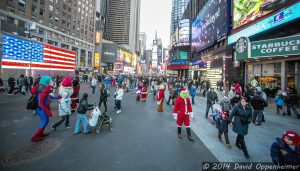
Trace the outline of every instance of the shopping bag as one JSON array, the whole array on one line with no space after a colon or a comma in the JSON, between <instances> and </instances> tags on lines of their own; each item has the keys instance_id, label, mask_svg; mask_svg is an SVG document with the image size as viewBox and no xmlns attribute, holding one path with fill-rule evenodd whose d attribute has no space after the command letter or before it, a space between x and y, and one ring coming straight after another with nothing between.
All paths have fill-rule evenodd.
<instances>
[{"instance_id":1,"label":"shopping bag","mask_svg":"<svg viewBox=\"0 0 300 171\"><path fill-rule=\"evenodd\" d=\"M91 114L91 118L89 120L89 125L93 127L96 126L98 119L101 114L101 112L99 108L97 107L95 108L94 108L93 112Z\"/></svg>"}]
</instances>

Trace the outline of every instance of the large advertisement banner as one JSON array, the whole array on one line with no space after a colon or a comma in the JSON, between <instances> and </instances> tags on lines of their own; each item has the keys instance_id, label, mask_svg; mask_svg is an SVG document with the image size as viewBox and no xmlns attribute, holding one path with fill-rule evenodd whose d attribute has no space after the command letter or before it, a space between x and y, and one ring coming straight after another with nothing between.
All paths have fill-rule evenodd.
<instances>
[{"instance_id":1,"label":"large advertisement banner","mask_svg":"<svg viewBox=\"0 0 300 171\"><path fill-rule=\"evenodd\" d=\"M189 19L185 19L180 21L178 26L179 28L179 43L189 43L189 35L190 31L189 24Z\"/></svg>"},{"instance_id":2,"label":"large advertisement banner","mask_svg":"<svg viewBox=\"0 0 300 171\"><path fill-rule=\"evenodd\" d=\"M228 4L226 0L209 0L203 8L199 13L197 17L192 24L192 51L195 52L203 50L207 47L214 44L216 40L217 40L227 35L228 31L228 21L229 17L228 12Z\"/></svg>"},{"instance_id":3,"label":"large advertisement banner","mask_svg":"<svg viewBox=\"0 0 300 171\"><path fill-rule=\"evenodd\" d=\"M255 20L256 20L272 12L282 8L288 5L297 1L298 0L234 0L233 6L234 4L233 17L233 29L237 28Z\"/></svg>"}]
</instances>

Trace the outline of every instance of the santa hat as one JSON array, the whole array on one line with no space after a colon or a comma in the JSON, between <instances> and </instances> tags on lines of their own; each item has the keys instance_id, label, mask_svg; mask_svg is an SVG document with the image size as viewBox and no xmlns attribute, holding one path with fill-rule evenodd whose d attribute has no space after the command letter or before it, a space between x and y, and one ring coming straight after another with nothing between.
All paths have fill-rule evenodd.
<instances>
[{"instance_id":1,"label":"santa hat","mask_svg":"<svg viewBox=\"0 0 300 171\"><path fill-rule=\"evenodd\" d=\"M71 77L65 77L62 82L61 85L64 87L71 87L72 85L72 81Z\"/></svg>"},{"instance_id":2,"label":"santa hat","mask_svg":"<svg viewBox=\"0 0 300 171\"><path fill-rule=\"evenodd\" d=\"M180 91L183 92L188 93L188 90L185 88L184 88Z\"/></svg>"},{"instance_id":3,"label":"santa hat","mask_svg":"<svg viewBox=\"0 0 300 171\"><path fill-rule=\"evenodd\" d=\"M287 144L286 143L284 139L286 137L287 137L294 143L292 144L298 148L298 150L300 150L299 148L300 138L299 134L296 133L296 132L289 130L288 130L284 132L282 138L283 144Z\"/></svg>"}]
</instances>

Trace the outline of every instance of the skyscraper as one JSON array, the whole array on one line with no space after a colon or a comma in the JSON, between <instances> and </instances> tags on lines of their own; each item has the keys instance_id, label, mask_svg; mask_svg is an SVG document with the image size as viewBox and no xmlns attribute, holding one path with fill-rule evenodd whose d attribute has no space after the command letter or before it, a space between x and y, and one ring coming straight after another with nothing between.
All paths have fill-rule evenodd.
<instances>
[{"instance_id":1,"label":"skyscraper","mask_svg":"<svg viewBox=\"0 0 300 171\"><path fill-rule=\"evenodd\" d=\"M147 38L145 33L143 32L142 31L139 35L139 47L140 55L142 60L145 60L144 56L145 57L144 53L146 49L146 44Z\"/></svg>"},{"instance_id":2,"label":"skyscraper","mask_svg":"<svg viewBox=\"0 0 300 171\"><path fill-rule=\"evenodd\" d=\"M172 0L172 6L171 19L170 34L170 38L171 36L176 30L176 28L183 15L184 12L190 0Z\"/></svg>"},{"instance_id":3,"label":"skyscraper","mask_svg":"<svg viewBox=\"0 0 300 171\"><path fill-rule=\"evenodd\" d=\"M140 0L110 0L108 4L108 13L107 28L105 31L104 38L111 41L124 46L132 50L133 51L138 51L139 35L140 13Z\"/></svg>"}]
</instances>

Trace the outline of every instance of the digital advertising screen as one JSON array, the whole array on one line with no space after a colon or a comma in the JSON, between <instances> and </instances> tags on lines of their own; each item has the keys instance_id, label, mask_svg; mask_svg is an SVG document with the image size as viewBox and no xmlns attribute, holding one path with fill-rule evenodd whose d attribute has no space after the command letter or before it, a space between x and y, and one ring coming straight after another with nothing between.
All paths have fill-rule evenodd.
<instances>
[{"instance_id":1,"label":"digital advertising screen","mask_svg":"<svg viewBox=\"0 0 300 171\"><path fill-rule=\"evenodd\" d=\"M189 24L189 19L185 19L180 21L178 26L179 28L179 43L189 43L189 35L190 31Z\"/></svg>"},{"instance_id":2,"label":"digital advertising screen","mask_svg":"<svg viewBox=\"0 0 300 171\"><path fill-rule=\"evenodd\" d=\"M233 29L235 29L248 23L258 19L272 12L280 9L288 5L297 1L298 0L234 0L233 3Z\"/></svg>"},{"instance_id":3,"label":"digital advertising screen","mask_svg":"<svg viewBox=\"0 0 300 171\"><path fill-rule=\"evenodd\" d=\"M192 26L192 52L195 52L200 51L211 45L212 45L216 42L215 41L227 35L228 31L228 18L229 20L228 11L228 5L226 0L209 0L202 9L199 13L196 19L193 21Z\"/></svg>"}]
</instances>

